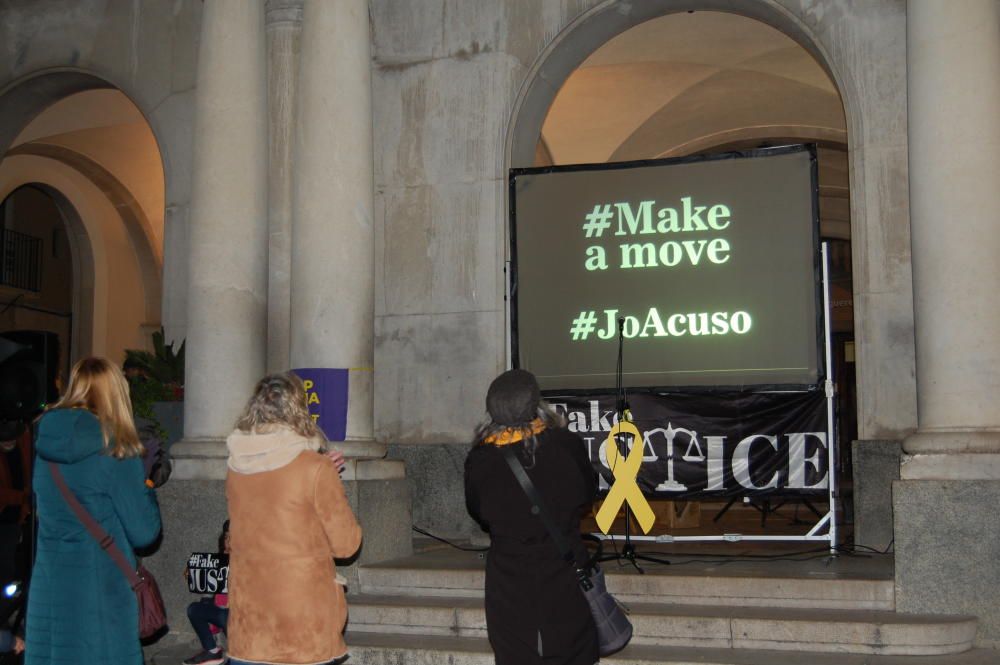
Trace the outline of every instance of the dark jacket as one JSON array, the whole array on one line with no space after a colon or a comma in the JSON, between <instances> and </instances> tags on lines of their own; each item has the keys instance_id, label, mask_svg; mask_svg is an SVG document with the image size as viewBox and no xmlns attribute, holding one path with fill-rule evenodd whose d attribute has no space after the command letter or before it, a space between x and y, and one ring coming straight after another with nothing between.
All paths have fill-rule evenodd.
<instances>
[{"instance_id":1,"label":"dark jacket","mask_svg":"<svg viewBox=\"0 0 1000 665\"><path fill-rule=\"evenodd\" d=\"M0 630L0 654L8 653L13 651L15 644L15 636L11 631L3 629L5 630Z\"/></svg>"},{"instance_id":2,"label":"dark jacket","mask_svg":"<svg viewBox=\"0 0 1000 665\"><path fill-rule=\"evenodd\" d=\"M592 665L599 660L596 632L588 607L569 564L562 558L540 519L532 514L530 502L508 466L499 447L487 444L475 446L467 456L465 468L466 499L469 512L491 536L491 547L487 557L485 599L488 634L498 665L531 665L544 663L548 665ZM547 510L573 545L579 562L585 561L586 553L579 531L580 518L596 497L596 478L581 438L565 430L549 430L540 433L533 467L525 469L545 502ZM527 468L529 464L523 442L510 444Z\"/></svg>"},{"instance_id":3,"label":"dark jacket","mask_svg":"<svg viewBox=\"0 0 1000 665\"><path fill-rule=\"evenodd\" d=\"M160 517L154 492L145 485L142 458L117 459L104 453L104 442L98 418L84 409L55 410L44 415L39 424L36 448L39 459L33 472L39 523L37 555L29 588L25 659L25 665L142 665L143 657L139 641L137 602L126 578L73 514L53 480L47 462L58 463L68 486L84 507L111 536L134 566L133 548L152 544L160 531Z\"/></svg>"}]
</instances>

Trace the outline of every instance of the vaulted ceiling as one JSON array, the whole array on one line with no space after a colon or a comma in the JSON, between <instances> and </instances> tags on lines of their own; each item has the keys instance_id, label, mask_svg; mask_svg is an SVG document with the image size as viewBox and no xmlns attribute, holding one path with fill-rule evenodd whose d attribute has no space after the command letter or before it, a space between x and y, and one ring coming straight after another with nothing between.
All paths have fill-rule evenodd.
<instances>
[{"instance_id":1,"label":"vaulted ceiling","mask_svg":"<svg viewBox=\"0 0 1000 665\"><path fill-rule=\"evenodd\" d=\"M560 164L635 160L697 153L721 146L793 139L812 140L828 145L846 145L846 126L841 98L829 76L804 48L776 29L746 17L718 12L682 12L648 21L616 37L594 52L568 79L553 102L543 127L538 162Z\"/></svg>"}]
</instances>

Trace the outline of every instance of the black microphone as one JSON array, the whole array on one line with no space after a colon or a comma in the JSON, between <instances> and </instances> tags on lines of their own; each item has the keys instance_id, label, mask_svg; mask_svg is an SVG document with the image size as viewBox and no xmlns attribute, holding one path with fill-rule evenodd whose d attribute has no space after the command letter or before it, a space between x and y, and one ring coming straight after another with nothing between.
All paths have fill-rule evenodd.
<instances>
[{"instance_id":1,"label":"black microphone","mask_svg":"<svg viewBox=\"0 0 1000 665\"><path fill-rule=\"evenodd\" d=\"M624 328L625 318L626 317L622 316L618 318L618 329L619 333L623 333Z\"/></svg>"}]
</instances>

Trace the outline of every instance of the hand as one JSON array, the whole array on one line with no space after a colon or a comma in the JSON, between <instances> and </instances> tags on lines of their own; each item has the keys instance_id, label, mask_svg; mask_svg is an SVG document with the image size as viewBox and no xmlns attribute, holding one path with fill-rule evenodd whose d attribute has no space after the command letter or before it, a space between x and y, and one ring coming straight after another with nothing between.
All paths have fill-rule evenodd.
<instances>
[{"instance_id":1,"label":"hand","mask_svg":"<svg viewBox=\"0 0 1000 665\"><path fill-rule=\"evenodd\" d=\"M14 654L22 654L25 648L25 644L23 638L19 637L15 637L14 650Z\"/></svg>"},{"instance_id":2,"label":"hand","mask_svg":"<svg viewBox=\"0 0 1000 665\"><path fill-rule=\"evenodd\" d=\"M337 450L330 449L326 452L326 456L333 462L338 469L338 471L342 472L345 466L345 461L343 453Z\"/></svg>"}]
</instances>

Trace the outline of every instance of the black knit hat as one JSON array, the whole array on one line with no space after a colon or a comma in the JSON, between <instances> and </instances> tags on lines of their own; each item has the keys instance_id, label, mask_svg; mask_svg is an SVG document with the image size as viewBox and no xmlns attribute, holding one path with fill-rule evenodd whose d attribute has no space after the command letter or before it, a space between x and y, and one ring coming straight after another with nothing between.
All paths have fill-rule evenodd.
<instances>
[{"instance_id":1,"label":"black knit hat","mask_svg":"<svg viewBox=\"0 0 1000 665\"><path fill-rule=\"evenodd\" d=\"M511 426L527 424L537 416L537 409L541 399L539 386L533 374L525 370L513 369L505 372L496 378L490 385L486 398L486 407L493 421L501 425Z\"/></svg>"}]
</instances>

